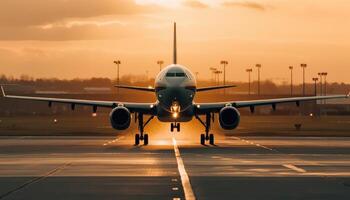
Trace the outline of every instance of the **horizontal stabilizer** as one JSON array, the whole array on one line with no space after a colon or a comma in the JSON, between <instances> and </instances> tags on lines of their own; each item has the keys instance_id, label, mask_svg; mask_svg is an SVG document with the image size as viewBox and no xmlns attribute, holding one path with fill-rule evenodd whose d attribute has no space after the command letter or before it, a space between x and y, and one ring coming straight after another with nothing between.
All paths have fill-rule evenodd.
<instances>
[{"instance_id":1,"label":"horizontal stabilizer","mask_svg":"<svg viewBox=\"0 0 350 200\"><path fill-rule=\"evenodd\" d=\"M114 87L126 89L137 90L142 91L155 92L155 89L152 87L145 87L133 86L119 85L115 85Z\"/></svg>"},{"instance_id":2,"label":"horizontal stabilizer","mask_svg":"<svg viewBox=\"0 0 350 200\"><path fill-rule=\"evenodd\" d=\"M238 87L235 85L224 85L220 86L215 86L207 87L197 88L196 90L197 92L206 91L219 89L223 89L227 88Z\"/></svg>"}]
</instances>

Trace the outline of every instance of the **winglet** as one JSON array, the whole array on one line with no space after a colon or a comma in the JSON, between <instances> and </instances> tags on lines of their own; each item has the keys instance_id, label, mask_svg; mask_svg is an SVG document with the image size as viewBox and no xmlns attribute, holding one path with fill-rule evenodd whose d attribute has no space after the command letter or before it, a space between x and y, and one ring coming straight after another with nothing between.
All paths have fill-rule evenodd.
<instances>
[{"instance_id":1,"label":"winglet","mask_svg":"<svg viewBox=\"0 0 350 200\"><path fill-rule=\"evenodd\" d=\"M1 84L1 89L3 97L7 97L6 96L3 86Z\"/></svg>"}]
</instances>

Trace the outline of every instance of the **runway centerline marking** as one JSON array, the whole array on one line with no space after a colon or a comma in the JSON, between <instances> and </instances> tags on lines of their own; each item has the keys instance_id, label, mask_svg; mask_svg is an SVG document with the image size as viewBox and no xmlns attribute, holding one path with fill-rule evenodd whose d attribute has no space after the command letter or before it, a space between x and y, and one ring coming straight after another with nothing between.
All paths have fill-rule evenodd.
<instances>
[{"instance_id":1,"label":"runway centerline marking","mask_svg":"<svg viewBox=\"0 0 350 200\"><path fill-rule=\"evenodd\" d=\"M177 144L175 137L172 138L174 149L175 155L178 167L178 170L180 174L182 185L182 186L184 190L185 199L188 200L195 200L196 198L192 189L188 175L185 169L185 167L178 147Z\"/></svg>"},{"instance_id":2,"label":"runway centerline marking","mask_svg":"<svg viewBox=\"0 0 350 200\"><path fill-rule=\"evenodd\" d=\"M306 173L306 170L303 169L295 166L296 165L288 164L285 164L281 165L289 169L293 170L297 172L304 173Z\"/></svg>"}]
</instances>

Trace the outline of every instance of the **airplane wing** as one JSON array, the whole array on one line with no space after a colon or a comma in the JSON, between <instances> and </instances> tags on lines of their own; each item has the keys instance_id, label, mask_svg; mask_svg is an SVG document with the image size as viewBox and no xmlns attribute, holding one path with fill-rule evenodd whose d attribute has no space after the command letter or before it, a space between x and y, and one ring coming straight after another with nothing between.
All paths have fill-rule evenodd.
<instances>
[{"instance_id":1,"label":"airplane wing","mask_svg":"<svg viewBox=\"0 0 350 200\"><path fill-rule=\"evenodd\" d=\"M120 85L116 85L113 87L127 89L138 90L142 91L155 92L155 89L152 87L146 87L132 86Z\"/></svg>"},{"instance_id":2,"label":"airplane wing","mask_svg":"<svg viewBox=\"0 0 350 200\"><path fill-rule=\"evenodd\" d=\"M298 105L303 101L321 100L330 99L345 98L349 98L350 94L346 95L339 95L321 96L299 97L285 98L267 99L259 100L237 101L227 102L205 103L196 103L197 113L202 114L209 112L219 112L221 108L225 107L227 105L231 105L234 107L239 108L246 107L250 107L251 111L254 112L254 107L257 106L271 105L274 109L276 108L276 104L285 103L295 103Z\"/></svg>"},{"instance_id":3,"label":"airplane wing","mask_svg":"<svg viewBox=\"0 0 350 200\"><path fill-rule=\"evenodd\" d=\"M58 98L38 97L26 96L6 95L3 86L1 86L1 90L3 95L3 97L7 98L23 100L48 102L50 107L53 103L57 103L70 104L72 109L74 109L76 104L77 105L92 106L93 110L93 112L96 112L98 107L113 108L118 106L121 105L127 108L132 112L141 112L147 114L153 114L155 106L155 103L137 103L127 102L105 101L90 100L76 99L70 99Z\"/></svg>"},{"instance_id":4,"label":"airplane wing","mask_svg":"<svg viewBox=\"0 0 350 200\"><path fill-rule=\"evenodd\" d=\"M217 86L205 87L197 88L196 90L197 92L206 91L220 89L228 88L237 87L234 85L223 85L221 86Z\"/></svg>"}]
</instances>

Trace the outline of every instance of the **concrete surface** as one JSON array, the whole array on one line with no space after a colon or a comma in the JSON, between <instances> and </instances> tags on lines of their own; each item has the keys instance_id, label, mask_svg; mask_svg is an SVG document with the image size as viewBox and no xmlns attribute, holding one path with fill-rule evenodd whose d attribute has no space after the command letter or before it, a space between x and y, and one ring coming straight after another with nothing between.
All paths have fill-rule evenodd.
<instances>
[{"instance_id":1,"label":"concrete surface","mask_svg":"<svg viewBox=\"0 0 350 200\"><path fill-rule=\"evenodd\" d=\"M185 194L179 164L174 152L173 135L166 132L161 135L150 135L150 146L133 146L133 135L121 135L114 137L74 137L56 136L52 137L34 136L13 137L9 136L0 137L0 199L154 199L185 199ZM344 137L243 137L217 135L216 146L200 146L194 136L190 138L180 132L175 138L185 170L188 175L191 189L197 199L350 199L350 138Z\"/></svg>"}]
</instances>

